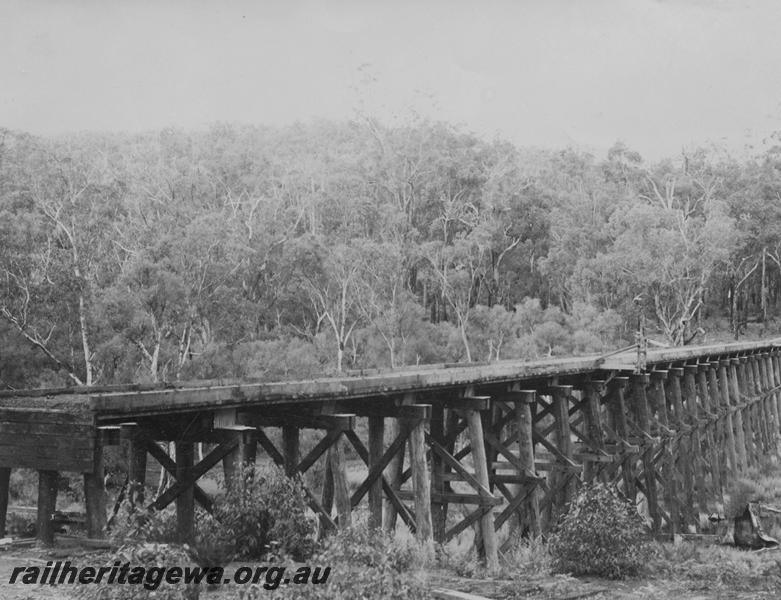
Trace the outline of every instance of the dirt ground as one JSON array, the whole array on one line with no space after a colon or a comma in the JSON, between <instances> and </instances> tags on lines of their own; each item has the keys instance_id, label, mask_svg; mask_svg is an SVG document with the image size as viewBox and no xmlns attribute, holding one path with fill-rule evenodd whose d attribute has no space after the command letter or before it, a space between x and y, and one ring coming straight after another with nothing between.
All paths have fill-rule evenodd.
<instances>
[{"instance_id":1,"label":"dirt ground","mask_svg":"<svg viewBox=\"0 0 781 600\"><path fill-rule=\"evenodd\" d=\"M731 581L722 581L685 576L635 578L617 582L594 578L576 578L565 575L549 575L512 580L496 578L458 578L448 571L432 571L424 574L433 587L470 593L494 600L577 600L583 598L598 600L728 600L768 600L781 598L781 549L762 557L770 570L778 568L778 574L767 578L752 576L738 577ZM8 584L14 566L44 566L48 560L71 560L75 565L94 566L105 564L105 554L72 547L64 547L42 550L30 547L0 551L0 600L32 600L73 599L76 588L71 586L26 585L21 583ZM203 600L225 600L238 598L237 590L231 585L204 590L201 594Z\"/></svg>"},{"instance_id":2,"label":"dirt ground","mask_svg":"<svg viewBox=\"0 0 781 600\"><path fill-rule=\"evenodd\" d=\"M654 579L636 578L623 581L613 581L590 578L577 578L565 576L548 576L524 581L515 581L491 579L475 580L456 580L452 578L436 577L432 580L436 586L477 595L494 600L577 600L581 599L606 600L776 600L780 597L778 590L747 589L743 586L704 585L693 585L684 581L669 581Z\"/></svg>"}]
</instances>

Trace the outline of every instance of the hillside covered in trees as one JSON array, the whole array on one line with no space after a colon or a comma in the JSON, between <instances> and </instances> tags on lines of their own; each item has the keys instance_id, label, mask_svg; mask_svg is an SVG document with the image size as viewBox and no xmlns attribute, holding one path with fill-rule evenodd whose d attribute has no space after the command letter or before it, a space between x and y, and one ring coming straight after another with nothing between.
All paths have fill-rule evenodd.
<instances>
[{"instance_id":1,"label":"hillside covered in trees","mask_svg":"<svg viewBox=\"0 0 781 600\"><path fill-rule=\"evenodd\" d=\"M217 125L204 132L165 130L142 135L84 134L48 139L0 129L0 388L234 377L273 379L304 378L348 369L459 361L486 361L598 352L630 344L642 315L649 337L670 345L707 341L717 335L739 337L748 322L769 323L777 312L781 279L781 150L739 160L714 150L693 152L651 165L619 142L602 158L574 150L540 151L478 138L441 122L389 127L367 119L351 122L321 122L278 129Z\"/></svg>"}]
</instances>

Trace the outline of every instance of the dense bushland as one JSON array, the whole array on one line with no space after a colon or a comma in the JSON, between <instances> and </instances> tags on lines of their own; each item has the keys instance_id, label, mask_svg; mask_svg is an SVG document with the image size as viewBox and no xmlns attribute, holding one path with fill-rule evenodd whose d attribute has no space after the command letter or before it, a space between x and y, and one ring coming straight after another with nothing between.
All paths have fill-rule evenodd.
<instances>
[{"instance_id":1,"label":"dense bushland","mask_svg":"<svg viewBox=\"0 0 781 600\"><path fill-rule=\"evenodd\" d=\"M650 164L619 143L603 159L570 149L557 152L526 150L501 141L485 141L445 124L421 122L394 128L365 121L298 125L282 129L217 125L202 133L166 130L140 135L74 135L49 139L0 130L0 336L5 340L0 385L7 387L229 377L284 379L308 377L347 369L458 361L487 361L602 351L630 340L640 317L645 317L650 336L672 344L709 339L720 326L739 334L752 319L766 323L776 314L781 278L781 232L778 228L781 161L776 151L739 161L713 151L692 151L677 159Z\"/></svg>"}]
</instances>

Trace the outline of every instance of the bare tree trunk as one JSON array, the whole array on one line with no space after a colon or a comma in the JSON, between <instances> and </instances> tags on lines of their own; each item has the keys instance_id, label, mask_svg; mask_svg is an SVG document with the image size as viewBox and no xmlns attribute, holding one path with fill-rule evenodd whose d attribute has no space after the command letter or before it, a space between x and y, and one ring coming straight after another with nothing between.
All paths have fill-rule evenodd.
<instances>
[{"instance_id":1,"label":"bare tree trunk","mask_svg":"<svg viewBox=\"0 0 781 600\"><path fill-rule=\"evenodd\" d=\"M459 330L465 350L467 362L472 362L471 353L468 340L466 333L466 323L463 319L459 318Z\"/></svg>"},{"instance_id":2,"label":"bare tree trunk","mask_svg":"<svg viewBox=\"0 0 781 600\"><path fill-rule=\"evenodd\" d=\"M85 385L90 386L93 384L93 357L90 348L87 329L86 311L83 294L79 294L79 316L80 328L85 365Z\"/></svg>"},{"instance_id":3,"label":"bare tree trunk","mask_svg":"<svg viewBox=\"0 0 781 600\"><path fill-rule=\"evenodd\" d=\"M767 249L763 247L762 254L761 290L761 301L762 323L764 324L767 319L767 295L766 272L766 259Z\"/></svg>"}]
</instances>

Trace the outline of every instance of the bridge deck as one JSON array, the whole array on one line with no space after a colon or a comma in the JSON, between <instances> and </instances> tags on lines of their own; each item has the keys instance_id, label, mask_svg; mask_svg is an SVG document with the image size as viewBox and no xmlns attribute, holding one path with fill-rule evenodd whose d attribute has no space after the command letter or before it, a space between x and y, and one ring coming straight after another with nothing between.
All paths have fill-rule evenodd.
<instances>
[{"instance_id":1,"label":"bridge deck","mask_svg":"<svg viewBox=\"0 0 781 600\"><path fill-rule=\"evenodd\" d=\"M70 412L91 412L100 421L120 418L195 411L206 409L306 403L313 401L396 398L406 393L442 391L452 388L527 381L605 371L631 371L635 369L636 351L629 350L605 357L598 355L525 361L509 360L477 365L425 366L375 372L365 375L323 378L310 380L260 383L222 380L122 386L30 390L0 393L0 409L55 409ZM781 345L781 340L764 341L656 349L648 351L646 361L649 366L669 363L682 363L710 357L734 356L763 349L772 349Z\"/></svg>"}]
</instances>

